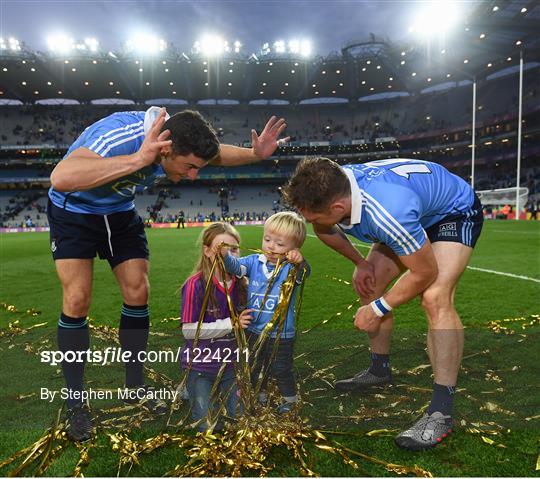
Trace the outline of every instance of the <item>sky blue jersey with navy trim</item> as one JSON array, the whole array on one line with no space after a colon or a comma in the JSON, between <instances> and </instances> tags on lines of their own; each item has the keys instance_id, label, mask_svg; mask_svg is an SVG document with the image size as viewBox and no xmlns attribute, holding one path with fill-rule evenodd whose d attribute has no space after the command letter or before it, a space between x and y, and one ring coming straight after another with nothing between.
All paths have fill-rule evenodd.
<instances>
[{"instance_id":1,"label":"sky blue jersey with navy trim","mask_svg":"<svg viewBox=\"0 0 540 479\"><path fill-rule=\"evenodd\" d=\"M256 310L252 313L253 319L247 330L256 334L261 334L264 328L271 320L277 306L281 287L293 265L288 263L283 266L273 283L270 291L266 294L270 279L273 275L274 265L268 265L266 256L255 254L240 258L227 254L224 259L225 267L229 273L242 277L246 275L249 279L247 308ZM290 339L295 337L295 306L298 284L294 289L280 337L284 339ZM310 275L310 267L305 261L301 267L306 269L305 277ZM297 283L302 281L303 276L298 270ZM278 335L275 329L269 336L274 338Z\"/></svg>"},{"instance_id":2,"label":"sky blue jersey with navy trim","mask_svg":"<svg viewBox=\"0 0 540 479\"><path fill-rule=\"evenodd\" d=\"M419 250L426 241L426 234L424 230L450 215L457 214L470 215L474 201L474 193L470 185L438 164L421 160L389 159L354 165L342 166L351 184L352 202L350 225L339 225L344 232L364 242L378 242L386 244L399 256L409 255Z\"/></svg>"},{"instance_id":3,"label":"sky blue jersey with navy trim","mask_svg":"<svg viewBox=\"0 0 540 479\"><path fill-rule=\"evenodd\" d=\"M157 175L164 173L161 166L152 164L134 173L98 187L86 191L64 192L57 191L52 186L49 190L49 197L54 205L71 212L104 215L119 212L128 211L134 208L134 196L136 192L140 192L153 184ZM106 162L106 158L132 154L138 151L145 138L145 111L131 111L114 113L89 126L70 147L64 158L80 147L87 148L103 157Z\"/></svg>"}]
</instances>

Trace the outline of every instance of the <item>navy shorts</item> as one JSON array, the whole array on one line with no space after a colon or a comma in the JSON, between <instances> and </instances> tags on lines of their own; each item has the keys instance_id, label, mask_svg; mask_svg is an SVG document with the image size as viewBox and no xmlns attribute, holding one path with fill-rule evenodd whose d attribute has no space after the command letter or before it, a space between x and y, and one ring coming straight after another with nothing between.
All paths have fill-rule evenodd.
<instances>
[{"instance_id":1,"label":"navy shorts","mask_svg":"<svg viewBox=\"0 0 540 479\"><path fill-rule=\"evenodd\" d=\"M53 259L90 259L99 255L100 259L106 259L112 268L127 260L137 258L149 259L148 245L144 229L144 222L135 209L125 212L114 213L107 215L100 215L77 213L70 212L56 206L49 199L47 212L50 229L50 242Z\"/></svg>"},{"instance_id":2,"label":"navy shorts","mask_svg":"<svg viewBox=\"0 0 540 479\"><path fill-rule=\"evenodd\" d=\"M482 206L479 199L475 194L475 200L471 209L469 212L450 215L444 218L437 223L426 229L427 236L432 243L439 241L444 241L457 242L473 248L475 245L480 235L484 221L483 216Z\"/></svg>"}]
</instances>

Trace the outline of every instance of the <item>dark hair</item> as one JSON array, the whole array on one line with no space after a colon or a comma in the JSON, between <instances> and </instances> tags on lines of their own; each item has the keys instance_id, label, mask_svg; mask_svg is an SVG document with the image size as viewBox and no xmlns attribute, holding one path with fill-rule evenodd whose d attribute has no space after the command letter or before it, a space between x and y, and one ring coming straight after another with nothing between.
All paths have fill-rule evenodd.
<instances>
[{"instance_id":1,"label":"dark hair","mask_svg":"<svg viewBox=\"0 0 540 479\"><path fill-rule=\"evenodd\" d=\"M350 184L346 175L339 165L335 162L327 158L320 158L307 158L299 162L293 174L285 186L282 190L284 199L289 205L298 209L305 209L312 212L325 212L334 200L350 194Z\"/></svg>"},{"instance_id":2,"label":"dark hair","mask_svg":"<svg viewBox=\"0 0 540 479\"><path fill-rule=\"evenodd\" d=\"M190 110L185 110L171 116L162 127L162 131L168 129L171 133L169 138L172 140L172 149L174 153L181 155L188 155L192 153L198 157L208 161L216 157L219 151L219 143L216 133L210 123L198 112Z\"/></svg>"}]
</instances>

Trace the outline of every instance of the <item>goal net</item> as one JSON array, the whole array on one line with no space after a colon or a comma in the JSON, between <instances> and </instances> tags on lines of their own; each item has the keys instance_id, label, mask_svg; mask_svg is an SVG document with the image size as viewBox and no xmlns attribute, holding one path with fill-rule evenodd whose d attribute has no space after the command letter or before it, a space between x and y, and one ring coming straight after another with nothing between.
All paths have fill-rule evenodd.
<instances>
[{"instance_id":1,"label":"goal net","mask_svg":"<svg viewBox=\"0 0 540 479\"><path fill-rule=\"evenodd\" d=\"M490 190L477 191L477 194L480 199L483 206L516 205L516 187L512 187L510 188L506 188ZM527 203L529 192L528 188L524 187L519 187L519 208L524 208Z\"/></svg>"}]
</instances>

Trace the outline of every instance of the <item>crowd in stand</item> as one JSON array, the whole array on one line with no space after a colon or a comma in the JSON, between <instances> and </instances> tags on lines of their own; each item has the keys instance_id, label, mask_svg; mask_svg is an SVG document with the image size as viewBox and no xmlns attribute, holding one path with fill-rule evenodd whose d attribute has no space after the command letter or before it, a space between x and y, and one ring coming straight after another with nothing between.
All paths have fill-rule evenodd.
<instances>
[{"instance_id":1,"label":"crowd in stand","mask_svg":"<svg viewBox=\"0 0 540 479\"><path fill-rule=\"evenodd\" d=\"M369 102L356 106L337 106L282 107L273 111L252 110L244 117L232 108L210 108L198 105L191 107L201 111L215 127L218 134L225 141L235 143L249 142L251 129L262 130L264 117L268 114L275 114L287 117L291 139L299 142L357 139L373 140L382 137L393 137L449 129L466 125L471 119L471 105L467 88L458 88L451 91L437 92L427 95L416 95L378 102ZM61 107L29 106L19 107L16 111L9 109L0 112L0 116L8 126L0 135L3 143L19 145L46 144L62 145L71 143L90 124L115 111L137 109L144 109L139 105L112 105L107 107L68 106ZM479 95L477 121L485 122L517 110L517 96L500 95L499 91L514 83L514 77L486 84L481 90L485 96ZM524 77L524 107L535 104L540 95L535 74L531 72ZM177 111L179 107L168 107L171 113Z\"/></svg>"},{"instance_id":2,"label":"crowd in stand","mask_svg":"<svg viewBox=\"0 0 540 479\"><path fill-rule=\"evenodd\" d=\"M44 192L37 190L29 191L19 192L7 200L7 203L3 206L0 205L0 227L25 227L44 226L47 220L45 207L36 201L44 196ZM35 213L35 215L25 215L24 219L15 224L14 220L19 214L25 210L29 212Z\"/></svg>"},{"instance_id":3,"label":"crowd in stand","mask_svg":"<svg viewBox=\"0 0 540 479\"><path fill-rule=\"evenodd\" d=\"M258 221L264 221L271 215L265 211L258 212L252 211L236 211L223 215L219 215L214 212L205 215L199 212L193 216L189 216L185 217L183 211L182 211L175 215L169 214L162 216L159 212L155 218L147 216L145 223L149 226L155 223L176 223L180 225L182 222L180 218L184 218L184 223L209 223L219 221L225 221L233 224L237 223Z\"/></svg>"},{"instance_id":4,"label":"crowd in stand","mask_svg":"<svg viewBox=\"0 0 540 479\"><path fill-rule=\"evenodd\" d=\"M68 144L78 137L87 126L100 118L103 114L97 110L84 112L78 109L72 109L68 108L60 109L45 109L41 107L34 108L30 107L26 107L18 110L18 114L23 116L21 119L23 124L17 124L11 128L11 137L7 137L7 132L3 132L0 137L3 142L18 145L37 145L42 144L59 145ZM8 114L4 111L3 115L6 119Z\"/></svg>"}]
</instances>

